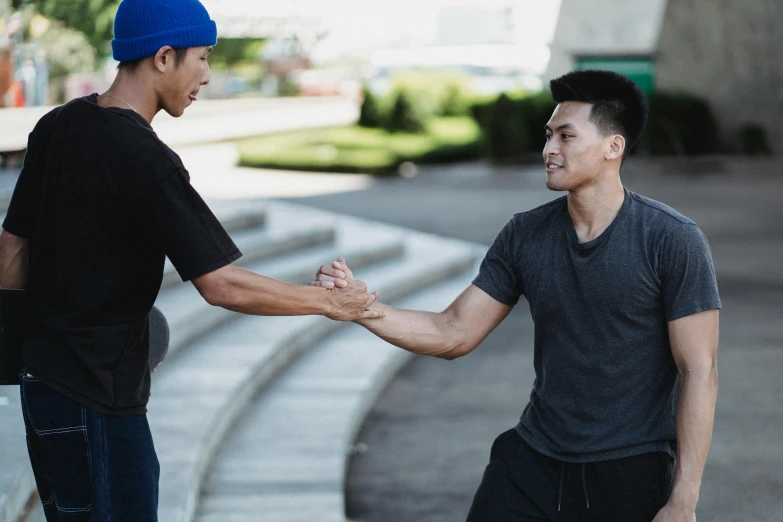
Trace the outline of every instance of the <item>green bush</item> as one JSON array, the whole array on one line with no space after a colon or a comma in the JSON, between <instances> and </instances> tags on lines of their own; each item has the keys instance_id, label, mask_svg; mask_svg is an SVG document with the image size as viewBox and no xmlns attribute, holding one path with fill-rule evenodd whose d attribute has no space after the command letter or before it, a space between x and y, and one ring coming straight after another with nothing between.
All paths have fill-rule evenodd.
<instances>
[{"instance_id":1,"label":"green bush","mask_svg":"<svg viewBox=\"0 0 783 522\"><path fill-rule=\"evenodd\" d=\"M479 99L471 107L472 117L482 129L485 155L497 162L519 161L532 154L540 153L544 145L544 127L556 106L549 93L543 92L534 94L501 95L495 99Z\"/></svg>"},{"instance_id":2,"label":"green bush","mask_svg":"<svg viewBox=\"0 0 783 522\"><path fill-rule=\"evenodd\" d=\"M507 94L501 94L491 108L487 133L489 157L494 161L502 163L520 160L525 144L521 141L524 130L520 124L519 106Z\"/></svg>"},{"instance_id":3,"label":"green bush","mask_svg":"<svg viewBox=\"0 0 783 522\"><path fill-rule=\"evenodd\" d=\"M412 70L399 72L391 77L392 92L404 91L413 99L415 99L422 117L426 120L433 117L442 116L463 116L468 115L468 109L474 95L471 88L471 79L463 73L443 70L424 70Z\"/></svg>"},{"instance_id":4,"label":"green bush","mask_svg":"<svg viewBox=\"0 0 783 522\"><path fill-rule=\"evenodd\" d=\"M421 133L425 131L426 118L419 107L414 106L408 94L404 91L400 91L396 96L390 112L384 123L384 129L391 133L403 132L406 133Z\"/></svg>"},{"instance_id":5,"label":"green bush","mask_svg":"<svg viewBox=\"0 0 783 522\"><path fill-rule=\"evenodd\" d=\"M381 127L383 119L380 106L376 97L366 86L363 90L363 100L360 109L360 113L358 125L362 127L373 128Z\"/></svg>"},{"instance_id":6,"label":"green bush","mask_svg":"<svg viewBox=\"0 0 783 522\"><path fill-rule=\"evenodd\" d=\"M482 130L484 156L498 162L518 161L528 156L541 152L545 144L544 127L557 105L546 90L535 94L502 95L494 99L479 99L472 104L470 113ZM707 102L689 94L659 92L650 97L650 110L648 126L640 147L651 154L673 154L690 155L715 153L719 151L718 130L717 123ZM748 126L741 135L742 148L749 153L764 153L768 148L763 132Z\"/></svg>"},{"instance_id":7,"label":"green bush","mask_svg":"<svg viewBox=\"0 0 783 522\"><path fill-rule=\"evenodd\" d=\"M740 145L742 153L749 155L771 155L772 152L767 140L765 128L760 125L752 123L746 123L740 127L739 132Z\"/></svg>"},{"instance_id":8,"label":"green bush","mask_svg":"<svg viewBox=\"0 0 783 522\"><path fill-rule=\"evenodd\" d=\"M650 110L647 128L642 144L648 153L655 155L690 155L711 154L719 151L718 126L708 103L699 97L684 93L658 92L649 97Z\"/></svg>"}]
</instances>

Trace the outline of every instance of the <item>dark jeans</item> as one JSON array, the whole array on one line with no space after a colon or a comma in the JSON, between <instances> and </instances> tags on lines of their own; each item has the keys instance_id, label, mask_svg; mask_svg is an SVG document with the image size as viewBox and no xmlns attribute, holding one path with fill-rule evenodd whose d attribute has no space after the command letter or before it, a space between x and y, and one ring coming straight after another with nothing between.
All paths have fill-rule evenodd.
<instances>
[{"instance_id":1,"label":"dark jeans","mask_svg":"<svg viewBox=\"0 0 783 522\"><path fill-rule=\"evenodd\" d=\"M89 408L57 392L37 379L22 375L21 388L22 407L26 428L28 450L38 489L48 522L157 522L159 467L146 415L124 416L110 416Z\"/></svg>"},{"instance_id":2,"label":"dark jeans","mask_svg":"<svg viewBox=\"0 0 783 522\"><path fill-rule=\"evenodd\" d=\"M532 449L513 428L500 435L493 444L490 460L468 516L468 522L521 522L544 521L573 522L651 522L657 513L667 502L673 486L674 462L668 454L658 452L599 462L583 464L566 463L543 455Z\"/></svg>"}]
</instances>

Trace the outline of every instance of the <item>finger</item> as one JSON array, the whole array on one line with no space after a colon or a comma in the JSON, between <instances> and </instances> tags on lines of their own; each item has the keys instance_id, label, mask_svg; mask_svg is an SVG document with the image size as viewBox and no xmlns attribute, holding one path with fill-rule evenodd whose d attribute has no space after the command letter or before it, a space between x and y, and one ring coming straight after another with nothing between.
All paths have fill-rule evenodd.
<instances>
[{"instance_id":1,"label":"finger","mask_svg":"<svg viewBox=\"0 0 783 522\"><path fill-rule=\"evenodd\" d=\"M352 271L351 271L345 263L345 262L336 261L332 263L332 267L336 270L342 271L346 274L346 278L348 279L352 279L353 277Z\"/></svg>"},{"instance_id":2,"label":"finger","mask_svg":"<svg viewBox=\"0 0 783 522\"><path fill-rule=\"evenodd\" d=\"M375 302L379 295L379 293L377 292L373 292L369 297L365 305L365 307L369 307L370 306Z\"/></svg>"},{"instance_id":3,"label":"finger","mask_svg":"<svg viewBox=\"0 0 783 522\"><path fill-rule=\"evenodd\" d=\"M334 284L333 286L340 288L346 288L349 282L343 279L336 278L322 274L319 274L316 279L317 281L326 282L330 282Z\"/></svg>"},{"instance_id":4,"label":"finger","mask_svg":"<svg viewBox=\"0 0 783 522\"><path fill-rule=\"evenodd\" d=\"M378 310L367 310L369 311L364 311L361 315L361 319L379 319L385 317L385 312Z\"/></svg>"},{"instance_id":5,"label":"finger","mask_svg":"<svg viewBox=\"0 0 783 522\"><path fill-rule=\"evenodd\" d=\"M330 289L334 288L335 284L333 282L329 281L313 281L309 283L308 282L308 286L320 287L323 288Z\"/></svg>"},{"instance_id":6,"label":"finger","mask_svg":"<svg viewBox=\"0 0 783 522\"><path fill-rule=\"evenodd\" d=\"M317 275L323 274L334 278L345 279L346 277L346 273L338 268L335 268L330 266L324 265L318 270Z\"/></svg>"}]
</instances>

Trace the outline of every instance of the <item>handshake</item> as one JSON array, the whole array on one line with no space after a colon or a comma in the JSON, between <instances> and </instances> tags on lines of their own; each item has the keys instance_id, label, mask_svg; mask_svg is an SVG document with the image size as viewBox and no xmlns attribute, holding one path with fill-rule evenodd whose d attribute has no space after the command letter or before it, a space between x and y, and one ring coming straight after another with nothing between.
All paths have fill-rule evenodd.
<instances>
[{"instance_id":1,"label":"handshake","mask_svg":"<svg viewBox=\"0 0 783 522\"><path fill-rule=\"evenodd\" d=\"M368 293L367 285L361 281L355 280L343 257L340 257L330 265L323 265L316 274L315 280L308 285L329 290L329 298L331 302L330 312L324 314L331 319L342 321L354 321L383 318L385 314L375 302L380 294L376 292Z\"/></svg>"}]
</instances>

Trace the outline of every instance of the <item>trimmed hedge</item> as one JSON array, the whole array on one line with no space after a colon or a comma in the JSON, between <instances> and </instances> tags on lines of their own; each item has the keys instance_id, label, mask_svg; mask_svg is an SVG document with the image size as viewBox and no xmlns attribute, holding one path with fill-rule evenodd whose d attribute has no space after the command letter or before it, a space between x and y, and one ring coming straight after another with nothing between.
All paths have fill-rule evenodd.
<instances>
[{"instance_id":1,"label":"trimmed hedge","mask_svg":"<svg viewBox=\"0 0 783 522\"><path fill-rule=\"evenodd\" d=\"M495 162L518 162L541 152L545 144L544 127L557 105L548 92L543 91L535 94L511 96L504 94L496 98L479 100L471 108L471 114L482 130L483 154ZM720 151L717 123L707 102L700 98L689 94L659 92L649 97L650 109L647 129L640 143L632 152L644 151L654 155L670 155L674 154L691 155L716 153ZM755 129L746 129L743 135L744 148L756 151L753 144L757 142L759 154L764 152L763 139Z\"/></svg>"},{"instance_id":2,"label":"trimmed hedge","mask_svg":"<svg viewBox=\"0 0 783 522\"><path fill-rule=\"evenodd\" d=\"M718 126L708 103L699 97L684 93L657 92L649 98L650 110L647 129L640 145L651 155L691 155L710 154L719 152Z\"/></svg>"},{"instance_id":3,"label":"trimmed hedge","mask_svg":"<svg viewBox=\"0 0 783 522\"><path fill-rule=\"evenodd\" d=\"M545 142L544 126L549 119L556 106L548 93L542 92L530 95L518 95L512 96L503 94L496 98L479 100L471 108L471 114L482 129L483 137L483 149L485 156L498 163L522 161L526 156L541 152Z\"/></svg>"}]
</instances>

